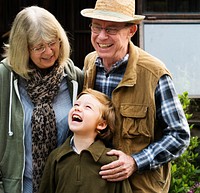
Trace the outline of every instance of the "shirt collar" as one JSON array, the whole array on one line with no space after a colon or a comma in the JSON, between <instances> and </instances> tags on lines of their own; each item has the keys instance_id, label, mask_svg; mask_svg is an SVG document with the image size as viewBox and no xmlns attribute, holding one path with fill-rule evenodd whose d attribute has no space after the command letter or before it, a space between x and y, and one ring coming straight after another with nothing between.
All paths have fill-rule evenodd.
<instances>
[{"instance_id":1,"label":"shirt collar","mask_svg":"<svg viewBox=\"0 0 200 193\"><path fill-rule=\"evenodd\" d=\"M116 156L108 156L107 157L106 152L111 149L106 148L103 142L99 140L97 140L87 149L82 151L80 155L80 157L82 153L89 152L92 156L95 162L98 162L102 164L103 165L111 162L118 159L117 158ZM72 141L70 137L64 142L65 143L61 146L60 146L59 150L55 156L55 158L59 163L59 160L61 160L63 156L67 156L71 154L75 154L75 153L72 148L70 144Z\"/></svg>"},{"instance_id":2,"label":"shirt collar","mask_svg":"<svg viewBox=\"0 0 200 193\"><path fill-rule=\"evenodd\" d=\"M74 144L74 136L72 136L72 138L70 140L70 146L73 150L75 152L78 154L78 152Z\"/></svg>"},{"instance_id":3,"label":"shirt collar","mask_svg":"<svg viewBox=\"0 0 200 193\"><path fill-rule=\"evenodd\" d=\"M112 70L117 68L121 66L122 64L127 63L129 56L128 52L122 59L113 64L110 71L112 71ZM95 62L95 64L97 67L104 68L103 61L102 63L102 58L98 57L97 58Z\"/></svg>"},{"instance_id":4,"label":"shirt collar","mask_svg":"<svg viewBox=\"0 0 200 193\"><path fill-rule=\"evenodd\" d=\"M91 152L90 153L93 157L93 159L97 162L102 155L105 150L106 147L105 146L102 141L98 140L96 141L92 144L90 146L88 149L82 150L82 152L85 151ZM74 144L74 137L72 136L70 140L70 146L73 150L73 151L77 153L77 150Z\"/></svg>"}]
</instances>

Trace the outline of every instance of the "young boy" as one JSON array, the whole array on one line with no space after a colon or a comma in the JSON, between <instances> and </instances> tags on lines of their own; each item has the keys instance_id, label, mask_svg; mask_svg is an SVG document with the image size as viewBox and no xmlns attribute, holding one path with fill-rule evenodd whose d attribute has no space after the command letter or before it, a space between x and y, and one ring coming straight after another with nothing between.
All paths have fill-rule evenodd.
<instances>
[{"instance_id":1,"label":"young boy","mask_svg":"<svg viewBox=\"0 0 200 193\"><path fill-rule=\"evenodd\" d=\"M105 154L111 149L107 148L103 142L108 142L111 138L114 130L115 122L115 113L113 104L105 94L91 89L87 89L79 95L77 100L69 113L68 120L70 130L72 131L74 135L68 138L63 145L52 152L49 157L46 164L41 183L39 193L132 193L131 188L129 184L128 179L120 182L109 182L101 178L99 174L101 166L117 159L117 156L109 156Z\"/></svg>"}]
</instances>

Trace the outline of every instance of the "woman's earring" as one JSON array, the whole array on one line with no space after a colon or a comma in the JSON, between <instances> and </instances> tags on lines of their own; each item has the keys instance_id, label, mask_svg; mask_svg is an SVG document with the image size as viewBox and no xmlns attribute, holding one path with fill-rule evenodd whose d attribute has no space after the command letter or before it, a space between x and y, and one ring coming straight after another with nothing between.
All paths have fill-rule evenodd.
<instances>
[{"instance_id":1,"label":"woman's earring","mask_svg":"<svg viewBox=\"0 0 200 193\"><path fill-rule=\"evenodd\" d=\"M98 129L97 132L98 134L102 134L101 133Z\"/></svg>"}]
</instances>

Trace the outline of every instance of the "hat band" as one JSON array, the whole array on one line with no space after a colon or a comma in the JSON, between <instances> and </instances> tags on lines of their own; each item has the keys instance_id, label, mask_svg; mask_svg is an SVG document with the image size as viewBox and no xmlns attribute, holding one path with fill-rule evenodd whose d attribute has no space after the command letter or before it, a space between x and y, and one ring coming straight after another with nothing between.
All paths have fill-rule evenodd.
<instances>
[{"instance_id":1,"label":"hat band","mask_svg":"<svg viewBox=\"0 0 200 193\"><path fill-rule=\"evenodd\" d=\"M115 18L116 18L123 21L129 21L134 20L134 17L132 17L119 13L108 11L98 10L94 10L93 13L93 17L94 15L94 14L100 16Z\"/></svg>"}]
</instances>

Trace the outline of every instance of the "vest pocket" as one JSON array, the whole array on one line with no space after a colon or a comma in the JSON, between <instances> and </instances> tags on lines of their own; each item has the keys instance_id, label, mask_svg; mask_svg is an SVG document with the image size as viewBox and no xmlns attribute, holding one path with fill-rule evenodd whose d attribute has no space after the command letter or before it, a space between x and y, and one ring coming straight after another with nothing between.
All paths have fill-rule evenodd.
<instances>
[{"instance_id":1,"label":"vest pocket","mask_svg":"<svg viewBox=\"0 0 200 193\"><path fill-rule=\"evenodd\" d=\"M120 112L123 118L123 127L122 134L123 138L134 138L143 136L149 138L151 137L147 124L147 113L148 107L144 105L136 104L138 105L126 104L122 104L120 110Z\"/></svg>"}]
</instances>

